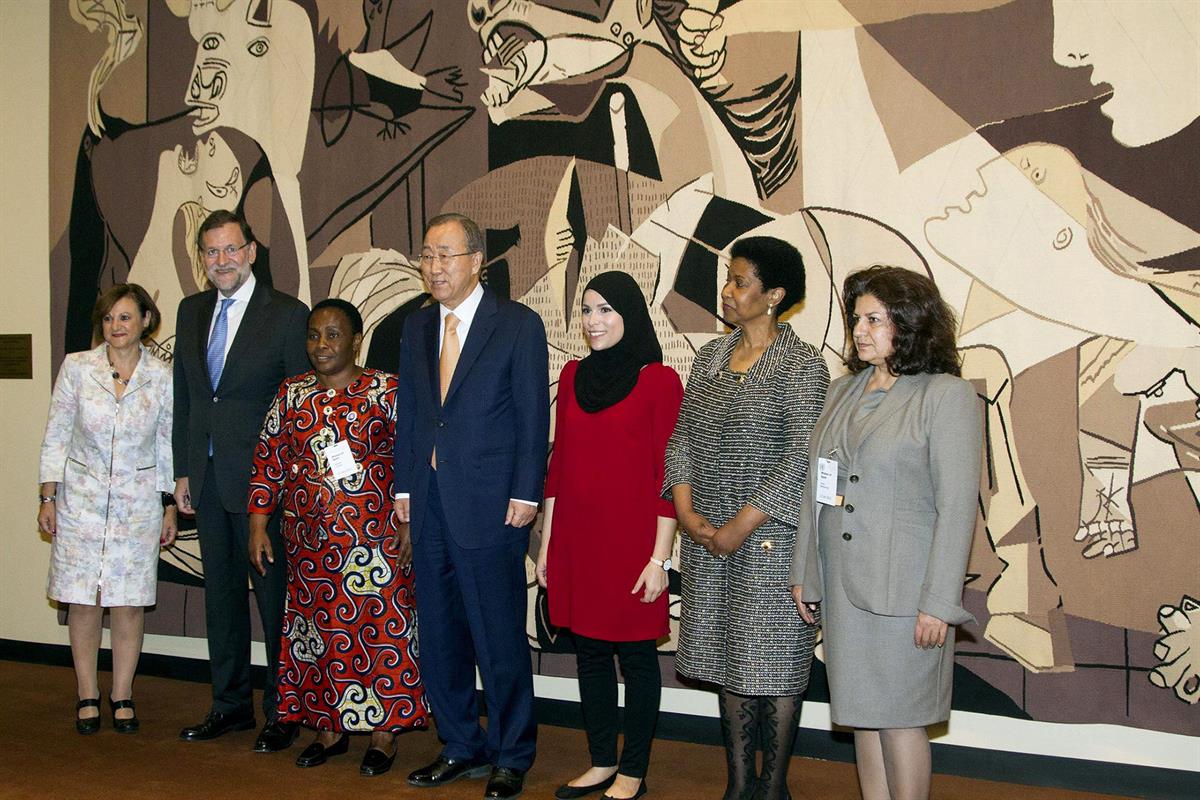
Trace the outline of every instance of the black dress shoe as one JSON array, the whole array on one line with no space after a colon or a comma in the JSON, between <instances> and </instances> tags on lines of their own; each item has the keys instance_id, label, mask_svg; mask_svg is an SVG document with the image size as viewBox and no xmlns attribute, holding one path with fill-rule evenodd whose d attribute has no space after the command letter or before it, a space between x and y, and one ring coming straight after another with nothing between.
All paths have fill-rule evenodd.
<instances>
[{"instance_id":1,"label":"black dress shoe","mask_svg":"<svg viewBox=\"0 0 1200 800\"><path fill-rule=\"evenodd\" d=\"M495 767L492 771L484 793L484 798L500 800L513 800L522 794L524 781L524 771L506 767Z\"/></svg>"},{"instance_id":2,"label":"black dress shoe","mask_svg":"<svg viewBox=\"0 0 1200 800\"><path fill-rule=\"evenodd\" d=\"M186 741L202 741L211 740L231 731L238 731L252 729L255 725L255 720L252 712L239 714L229 714L213 711L208 714L203 722L197 725L185 728L180 732L179 739Z\"/></svg>"},{"instance_id":3,"label":"black dress shoe","mask_svg":"<svg viewBox=\"0 0 1200 800\"><path fill-rule=\"evenodd\" d=\"M585 786L573 786L566 784L559 786L554 795L558 800L577 800L598 791L606 790L614 783L617 773L615 773L608 778L597 783Z\"/></svg>"},{"instance_id":4,"label":"black dress shoe","mask_svg":"<svg viewBox=\"0 0 1200 800\"><path fill-rule=\"evenodd\" d=\"M410 785L423 788L445 785L461 778L478 778L489 774L491 770L490 764L481 759L450 759L440 755L434 762L409 774L407 781Z\"/></svg>"},{"instance_id":5,"label":"black dress shoe","mask_svg":"<svg viewBox=\"0 0 1200 800\"><path fill-rule=\"evenodd\" d=\"M295 763L297 767L305 768L318 766L324 764L329 757L344 754L348 751L349 736L343 733L340 739L332 745L326 746L316 740L307 746L297 758Z\"/></svg>"},{"instance_id":6,"label":"black dress shoe","mask_svg":"<svg viewBox=\"0 0 1200 800\"><path fill-rule=\"evenodd\" d=\"M253 752L268 753L277 752L289 748L298 736L299 726L294 723L283 723L276 721L268 721L261 730L253 746Z\"/></svg>"},{"instance_id":7,"label":"black dress shoe","mask_svg":"<svg viewBox=\"0 0 1200 800\"><path fill-rule=\"evenodd\" d=\"M643 779L640 784L636 792L632 797L627 799L615 798L607 793L602 796L601 800L637 800L647 793L648 789L647 785Z\"/></svg>"},{"instance_id":8,"label":"black dress shoe","mask_svg":"<svg viewBox=\"0 0 1200 800\"><path fill-rule=\"evenodd\" d=\"M135 733L139 730L140 724L135 712L131 717L122 719L116 717L116 711L127 708L134 711L134 702L130 699L114 701L110 698L110 708L113 714L113 728L117 733L126 734L130 734Z\"/></svg>"},{"instance_id":9,"label":"black dress shoe","mask_svg":"<svg viewBox=\"0 0 1200 800\"><path fill-rule=\"evenodd\" d=\"M389 771L394 763L397 748L389 755L378 749L371 747L365 753L360 768L360 774L369 777L379 776Z\"/></svg>"},{"instance_id":10,"label":"black dress shoe","mask_svg":"<svg viewBox=\"0 0 1200 800\"><path fill-rule=\"evenodd\" d=\"M90 707L94 707L98 709L100 706L99 697L79 700L76 706L76 710L77 714L75 722L75 726L78 733L82 735L90 735L99 731L100 727L100 723L99 712L96 717L82 718L78 717L78 711Z\"/></svg>"}]
</instances>

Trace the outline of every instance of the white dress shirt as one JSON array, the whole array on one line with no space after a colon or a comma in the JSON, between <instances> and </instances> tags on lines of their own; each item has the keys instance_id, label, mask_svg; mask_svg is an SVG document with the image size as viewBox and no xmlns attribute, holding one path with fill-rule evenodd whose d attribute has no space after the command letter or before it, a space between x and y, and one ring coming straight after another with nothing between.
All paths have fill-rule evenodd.
<instances>
[{"instance_id":1,"label":"white dress shirt","mask_svg":"<svg viewBox=\"0 0 1200 800\"><path fill-rule=\"evenodd\" d=\"M229 305L226 313L227 321L227 333L222 363L223 363L235 338L256 285L256 280L252 272L247 280L231 297L233 303ZM221 307L221 301L226 298L218 291L217 300L210 323L209 331L206 343L210 341Z\"/></svg>"},{"instance_id":2,"label":"white dress shirt","mask_svg":"<svg viewBox=\"0 0 1200 800\"><path fill-rule=\"evenodd\" d=\"M473 291L455 308L451 309L439 303L439 329L438 350L440 354L444 337L446 316L453 312L459 321L456 331L459 340L460 354L464 349L470 329L485 291L481 284L477 283Z\"/></svg>"}]
</instances>

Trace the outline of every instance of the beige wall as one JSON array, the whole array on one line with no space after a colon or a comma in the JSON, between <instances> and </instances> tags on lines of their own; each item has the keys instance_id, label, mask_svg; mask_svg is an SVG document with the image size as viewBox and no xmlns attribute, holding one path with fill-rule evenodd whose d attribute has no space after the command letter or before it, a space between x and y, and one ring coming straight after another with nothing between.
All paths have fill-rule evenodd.
<instances>
[{"instance_id":1,"label":"beige wall","mask_svg":"<svg viewBox=\"0 0 1200 800\"><path fill-rule=\"evenodd\" d=\"M39 642L66 643L66 630L57 624L55 611L44 596L44 585L50 545L38 535L35 520L38 451L49 398L50 340L46 298L49 292L48 258L48 191L49 3L26 0L0 1L0 75L0 107L22 110L0 122L0 257L0 333L32 333L34 363L33 380L0 380L0 405L4 410L4 424L0 429L0 585L0 638Z\"/></svg>"}]
</instances>

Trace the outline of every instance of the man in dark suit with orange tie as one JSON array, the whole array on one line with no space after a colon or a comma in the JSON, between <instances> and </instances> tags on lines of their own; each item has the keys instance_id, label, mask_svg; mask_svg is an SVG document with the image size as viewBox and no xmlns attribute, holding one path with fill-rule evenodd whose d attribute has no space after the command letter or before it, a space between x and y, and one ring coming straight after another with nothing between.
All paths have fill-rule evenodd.
<instances>
[{"instance_id":1,"label":"man in dark suit with orange tie","mask_svg":"<svg viewBox=\"0 0 1200 800\"><path fill-rule=\"evenodd\" d=\"M525 563L530 527L542 495L549 427L548 356L543 322L524 305L496 297L479 284L485 245L477 224L459 214L443 214L429 221L420 258L423 277L436 303L413 313L405 323L400 351L395 458L395 505L400 521L410 521L419 623L421 672L444 747L437 761L410 774L408 783L420 787L440 786L463 777L489 777L484 798L515 798L522 792L525 773L534 760L536 731L530 656L525 631L527 596ZM489 716L486 730L480 725L475 686L475 667L481 675Z\"/></svg>"},{"instance_id":2,"label":"man in dark suit with orange tie","mask_svg":"<svg viewBox=\"0 0 1200 800\"><path fill-rule=\"evenodd\" d=\"M210 740L229 731L255 727L250 666L250 627L247 576L251 579L265 638L268 679L263 704L266 723L253 745L257 752L272 752L289 747L297 734L296 726L277 722L275 691L284 600L285 576L283 563L270 564L263 577L249 567L247 497L253 450L266 413L283 379L310 369L306 351L307 309L300 301L256 281L252 271L258 249L248 224L234 212L218 210L204 220L196 237L212 289L185 298L179 306L174 357L174 405L173 454L176 477L176 501L182 512L195 513L205 580L205 614L213 687L212 710L201 723L181 730L180 738L189 741ZM274 552L283 552L276 519L269 528Z\"/></svg>"}]
</instances>

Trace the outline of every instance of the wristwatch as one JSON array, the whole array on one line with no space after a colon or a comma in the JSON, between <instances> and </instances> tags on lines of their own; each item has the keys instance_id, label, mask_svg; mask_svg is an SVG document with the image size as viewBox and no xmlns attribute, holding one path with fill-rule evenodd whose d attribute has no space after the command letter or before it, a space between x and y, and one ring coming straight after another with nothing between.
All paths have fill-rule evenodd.
<instances>
[{"instance_id":1,"label":"wristwatch","mask_svg":"<svg viewBox=\"0 0 1200 800\"><path fill-rule=\"evenodd\" d=\"M669 572L674 564L670 558L661 560L651 557L650 562L662 568L664 571Z\"/></svg>"},{"instance_id":2,"label":"wristwatch","mask_svg":"<svg viewBox=\"0 0 1200 800\"><path fill-rule=\"evenodd\" d=\"M39 503L42 504L53 503L56 499L56 495L50 495L48 496L39 494Z\"/></svg>"}]
</instances>

